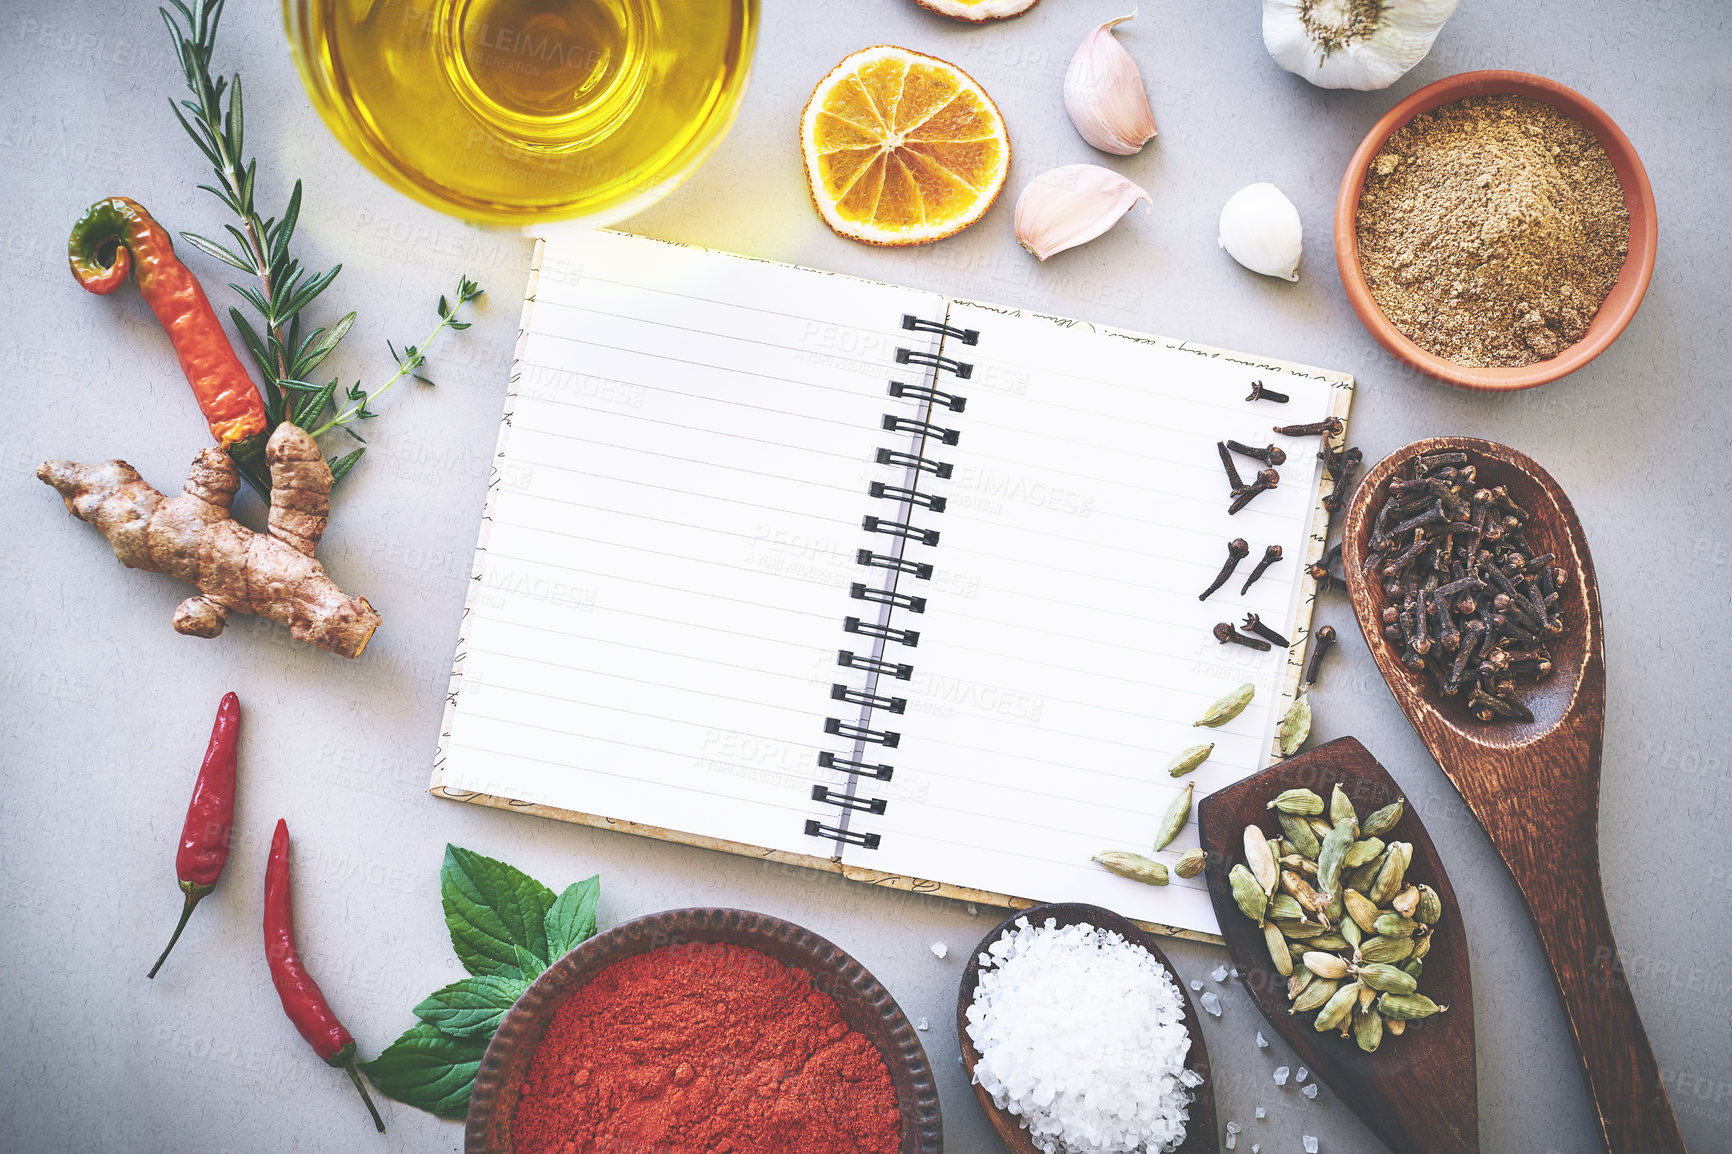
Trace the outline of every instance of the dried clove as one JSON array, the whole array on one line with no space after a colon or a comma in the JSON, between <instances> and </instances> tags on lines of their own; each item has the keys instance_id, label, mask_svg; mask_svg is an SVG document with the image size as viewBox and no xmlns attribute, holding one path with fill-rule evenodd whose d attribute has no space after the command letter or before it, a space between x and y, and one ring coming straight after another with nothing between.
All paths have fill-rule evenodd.
<instances>
[{"instance_id":1,"label":"dried clove","mask_svg":"<svg viewBox=\"0 0 1732 1154\"><path fill-rule=\"evenodd\" d=\"M1223 644L1230 643L1235 643L1260 651L1270 651L1271 643L1260 638L1247 636L1237 633L1231 624L1226 622L1222 622L1215 625L1213 629L1213 634L1217 641Z\"/></svg>"},{"instance_id":2,"label":"dried clove","mask_svg":"<svg viewBox=\"0 0 1732 1154\"><path fill-rule=\"evenodd\" d=\"M1219 455L1228 476L1230 487L1230 495L1236 497L1247 488L1237 469L1227 445L1224 441L1217 441L1217 447Z\"/></svg>"},{"instance_id":3,"label":"dried clove","mask_svg":"<svg viewBox=\"0 0 1732 1154\"><path fill-rule=\"evenodd\" d=\"M1281 435L1295 437L1319 435L1334 436L1342 432L1344 425L1340 418L1332 416L1319 421L1285 426L1273 426L1273 432Z\"/></svg>"},{"instance_id":4,"label":"dried clove","mask_svg":"<svg viewBox=\"0 0 1732 1154\"><path fill-rule=\"evenodd\" d=\"M1286 452L1278 446L1271 444L1263 448L1248 446L1236 440L1228 439L1225 443L1228 449L1243 456L1257 460L1271 466L1278 466L1286 462Z\"/></svg>"},{"instance_id":5,"label":"dried clove","mask_svg":"<svg viewBox=\"0 0 1732 1154\"><path fill-rule=\"evenodd\" d=\"M1252 402L1259 400L1265 400L1277 403L1287 403L1290 399L1288 395L1268 388L1264 385L1262 380L1252 382L1251 391L1245 400Z\"/></svg>"},{"instance_id":6,"label":"dried clove","mask_svg":"<svg viewBox=\"0 0 1732 1154\"><path fill-rule=\"evenodd\" d=\"M1240 511L1261 493L1277 487L1279 483L1279 474L1274 468L1260 470L1252 484L1237 494L1228 509L1229 516Z\"/></svg>"},{"instance_id":7,"label":"dried clove","mask_svg":"<svg viewBox=\"0 0 1732 1154\"><path fill-rule=\"evenodd\" d=\"M1228 544L1228 558L1217 577L1199 597L1200 602L1206 599L1223 585L1231 576L1237 565L1251 551L1247 541L1241 538L1231 540Z\"/></svg>"},{"instance_id":8,"label":"dried clove","mask_svg":"<svg viewBox=\"0 0 1732 1154\"><path fill-rule=\"evenodd\" d=\"M1257 614L1253 612L1247 612L1242 628L1247 632L1259 636L1284 649L1290 648L1290 642L1262 622Z\"/></svg>"},{"instance_id":9,"label":"dried clove","mask_svg":"<svg viewBox=\"0 0 1732 1154\"><path fill-rule=\"evenodd\" d=\"M1352 491L1351 482L1353 475L1362 463L1363 455L1360 449L1353 447L1345 450L1336 458L1334 468L1330 468L1326 457L1326 468L1335 483L1331 493L1323 499L1324 506L1331 513L1339 512L1344 506L1347 498Z\"/></svg>"},{"instance_id":10,"label":"dried clove","mask_svg":"<svg viewBox=\"0 0 1732 1154\"><path fill-rule=\"evenodd\" d=\"M1311 658L1307 672L1306 683L1314 685L1319 675L1324 656L1335 643L1337 638L1334 626L1324 625L1315 634Z\"/></svg>"},{"instance_id":11,"label":"dried clove","mask_svg":"<svg viewBox=\"0 0 1732 1154\"><path fill-rule=\"evenodd\" d=\"M1268 545L1264 555L1254 567L1242 586L1241 595L1248 593L1249 588L1263 575L1266 570L1281 559L1283 554L1282 545Z\"/></svg>"}]
</instances>

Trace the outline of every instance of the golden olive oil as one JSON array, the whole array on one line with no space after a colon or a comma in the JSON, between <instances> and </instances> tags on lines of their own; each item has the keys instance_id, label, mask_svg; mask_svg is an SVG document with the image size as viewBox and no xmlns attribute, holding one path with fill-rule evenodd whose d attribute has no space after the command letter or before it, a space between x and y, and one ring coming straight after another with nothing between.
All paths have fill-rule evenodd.
<instances>
[{"instance_id":1,"label":"golden olive oil","mask_svg":"<svg viewBox=\"0 0 1732 1154\"><path fill-rule=\"evenodd\" d=\"M471 219L516 223L580 217L599 223L620 219L667 192L697 165L724 134L744 94L757 21L757 0L283 0L290 40L312 100L341 142L377 174L420 201Z\"/></svg>"}]
</instances>

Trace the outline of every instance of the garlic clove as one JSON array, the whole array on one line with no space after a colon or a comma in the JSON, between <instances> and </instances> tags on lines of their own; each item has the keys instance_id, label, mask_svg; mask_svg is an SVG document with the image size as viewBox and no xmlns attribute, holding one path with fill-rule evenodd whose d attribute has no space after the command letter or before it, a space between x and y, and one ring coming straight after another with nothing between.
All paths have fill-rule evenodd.
<instances>
[{"instance_id":1,"label":"garlic clove","mask_svg":"<svg viewBox=\"0 0 1732 1154\"><path fill-rule=\"evenodd\" d=\"M1320 87L1371 90L1386 88L1426 56L1440 30L1458 6L1459 0L1264 0L1263 33L1266 48L1279 65Z\"/></svg>"},{"instance_id":2,"label":"garlic clove","mask_svg":"<svg viewBox=\"0 0 1732 1154\"><path fill-rule=\"evenodd\" d=\"M1105 22L1089 33L1079 46L1068 67L1064 83L1064 101L1071 120L1084 139L1095 148L1118 155L1136 154L1157 132L1138 65L1111 33L1112 27L1134 18L1133 14Z\"/></svg>"},{"instance_id":3,"label":"garlic clove","mask_svg":"<svg viewBox=\"0 0 1732 1154\"><path fill-rule=\"evenodd\" d=\"M1260 182L1248 186L1233 195L1222 209L1219 226L1219 244L1240 264L1260 274L1296 281L1302 250L1302 228L1297 209L1272 183Z\"/></svg>"},{"instance_id":4,"label":"garlic clove","mask_svg":"<svg viewBox=\"0 0 1732 1154\"><path fill-rule=\"evenodd\" d=\"M1014 212L1015 237L1025 249L1042 261L1057 253L1093 240L1108 231L1139 199L1153 205L1148 192L1113 171L1094 165L1081 164L1058 167L1038 176L1021 193Z\"/></svg>"}]
</instances>

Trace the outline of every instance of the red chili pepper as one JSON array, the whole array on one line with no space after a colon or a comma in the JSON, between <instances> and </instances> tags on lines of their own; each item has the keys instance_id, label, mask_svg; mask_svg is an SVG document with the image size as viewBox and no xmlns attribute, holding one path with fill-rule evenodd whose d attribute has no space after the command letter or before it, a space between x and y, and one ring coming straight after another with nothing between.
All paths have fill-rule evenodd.
<instances>
[{"instance_id":1,"label":"red chili pepper","mask_svg":"<svg viewBox=\"0 0 1732 1154\"><path fill-rule=\"evenodd\" d=\"M261 437L269 431L265 403L233 349L197 279L176 257L169 234L137 203L125 197L110 197L91 205L74 225L69 240L70 266L77 281L90 292L106 295L119 287L134 268L140 291L170 338L187 379L216 439L227 449L250 437ZM103 259L112 246L112 257Z\"/></svg>"},{"instance_id":2,"label":"red chili pepper","mask_svg":"<svg viewBox=\"0 0 1732 1154\"><path fill-rule=\"evenodd\" d=\"M304 967L295 945L288 856L289 835L285 820L278 821L273 838L266 872L263 924L266 953L271 975L285 1012L302 1036L328 1064L345 1069L364 1100L380 1134L386 1128L356 1068L356 1043L329 1007L320 988Z\"/></svg>"},{"instance_id":3,"label":"red chili pepper","mask_svg":"<svg viewBox=\"0 0 1732 1154\"><path fill-rule=\"evenodd\" d=\"M146 976L153 979L182 933L197 903L213 891L229 857L234 814L240 710L237 696L231 692L222 697L189 805L176 858L176 873L185 896L182 913L168 945Z\"/></svg>"}]
</instances>

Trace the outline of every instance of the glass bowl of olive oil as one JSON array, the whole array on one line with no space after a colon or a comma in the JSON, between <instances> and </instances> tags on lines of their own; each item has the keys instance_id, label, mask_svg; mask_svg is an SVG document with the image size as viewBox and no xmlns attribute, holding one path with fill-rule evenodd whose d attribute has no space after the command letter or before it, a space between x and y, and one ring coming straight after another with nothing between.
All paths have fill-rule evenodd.
<instances>
[{"instance_id":1,"label":"glass bowl of olive oil","mask_svg":"<svg viewBox=\"0 0 1732 1154\"><path fill-rule=\"evenodd\" d=\"M311 100L337 138L372 171L412 198L470 220L508 224L580 219L597 225L618 221L667 194L718 145L744 97L758 21L758 0L282 0L289 40Z\"/></svg>"}]
</instances>

